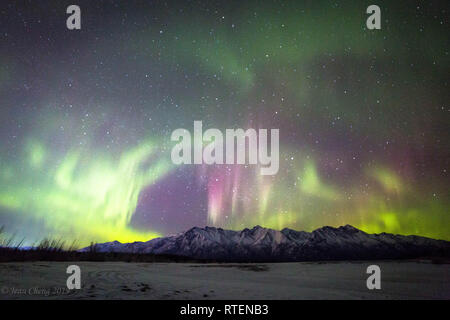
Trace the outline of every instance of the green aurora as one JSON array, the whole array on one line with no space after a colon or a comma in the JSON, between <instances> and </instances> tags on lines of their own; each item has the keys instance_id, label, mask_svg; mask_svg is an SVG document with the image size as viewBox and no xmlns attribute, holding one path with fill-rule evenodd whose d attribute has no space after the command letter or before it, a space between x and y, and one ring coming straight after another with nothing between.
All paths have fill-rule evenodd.
<instances>
[{"instance_id":1,"label":"green aurora","mask_svg":"<svg viewBox=\"0 0 450 320\"><path fill-rule=\"evenodd\" d=\"M12 12L2 26L4 46L0 49L0 223L8 232L31 243L45 237L76 241L79 245L116 240L123 242L142 241L197 225L211 225L234 229L260 225L276 229L289 228L309 231L322 226L351 224L369 233L413 234L450 240L450 223L448 183L449 147L449 75L450 66L447 12L442 2L412 3L381 1L382 30L367 30L365 9L370 3L311 1L202 3L144 4L131 5L132 1L109 6L80 1L85 15L82 29L77 33L66 30L60 18L48 16L48 9L65 14L64 4L42 5L33 11L24 10L22 20ZM170 133L177 128L192 129L193 120L202 120L207 128L280 128L280 172L274 177L260 177L258 167L220 166L174 166L170 160Z\"/></svg>"}]
</instances>

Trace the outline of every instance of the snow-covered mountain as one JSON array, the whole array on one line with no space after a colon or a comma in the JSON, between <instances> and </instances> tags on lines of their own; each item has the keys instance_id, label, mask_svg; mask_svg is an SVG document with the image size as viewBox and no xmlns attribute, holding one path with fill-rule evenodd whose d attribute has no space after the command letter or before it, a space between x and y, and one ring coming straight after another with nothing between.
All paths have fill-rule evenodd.
<instances>
[{"instance_id":1,"label":"snow-covered mountain","mask_svg":"<svg viewBox=\"0 0 450 320\"><path fill-rule=\"evenodd\" d=\"M203 259L221 261L301 261L324 260L371 259L385 259L410 258L428 256L441 256L450 257L450 242L415 236L403 236L384 233L378 234L368 234L349 225L336 228L325 226L312 232L297 231L286 228L279 231L258 226L240 231L234 231L211 227L200 228L195 227L185 232L171 236L153 239L146 242L122 243L116 241L95 245L95 251L100 252L123 252L177 255L198 259ZM89 247L80 251L90 251Z\"/></svg>"}]
</instances>

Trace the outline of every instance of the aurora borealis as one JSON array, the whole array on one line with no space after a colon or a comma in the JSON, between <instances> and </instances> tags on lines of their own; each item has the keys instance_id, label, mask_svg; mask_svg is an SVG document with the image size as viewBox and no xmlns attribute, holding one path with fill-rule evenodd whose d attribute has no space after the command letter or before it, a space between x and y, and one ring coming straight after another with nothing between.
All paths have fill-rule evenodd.
<instances>
[{"instance_id":1,"label":"aurora borealis","mask_svg":"<svg viewBox=\"0 0 450 320\"><path fill-rule=\"evenodd\" d=\"M45 237L54 237L85 244L95 241L140 241L205 225L236 229L259 225L276 229L289 228L308 231L326 225L336 226L350 224L365 231L420 235L450 240L449 181L449 71L448 2L377 1L382 13L382 30L366 30L367 1L179 1L76 1L82 12L82 30L68 30L65 25L67 1L13 2L0 4L0 223L8 232L31 243ZM195 120L202 121L204 128L276 128L280 130L280 168L275 176L261 176L259 166L233 165L173 165L170 158L172 131L178 128L192 129Z\"/></svg>"}]
</instances>

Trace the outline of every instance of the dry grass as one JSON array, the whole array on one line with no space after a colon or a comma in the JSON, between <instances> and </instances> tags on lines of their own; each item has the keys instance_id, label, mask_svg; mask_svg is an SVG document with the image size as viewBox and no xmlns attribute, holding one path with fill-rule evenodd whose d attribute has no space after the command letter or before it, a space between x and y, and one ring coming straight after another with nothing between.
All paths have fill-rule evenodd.
<instances>
[{"instance_id":1,"label":"dry grass","mask_svg":"<svg viewBox=\"0 0 450 320\"><path fill-rule=\"evenodd\" d=\"M87 252L80 252L76 250L77 246L75 241L68 245L63 240L46 238L29 248L22 248L25 238L16 243L14 236L6 236L3 227L0 227L0 262L27 261L110 261L133 262L200 262L200 261L184 257L168 255L141 254L133 253L103 252L96 252L96 244L91 243L90 248Z\"/></svg>"}]
</instances>

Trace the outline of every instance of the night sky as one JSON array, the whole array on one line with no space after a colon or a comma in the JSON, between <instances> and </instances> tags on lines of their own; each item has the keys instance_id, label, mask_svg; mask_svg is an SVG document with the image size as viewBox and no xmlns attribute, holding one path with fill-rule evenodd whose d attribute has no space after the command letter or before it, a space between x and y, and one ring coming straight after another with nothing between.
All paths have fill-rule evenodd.
<instances>
[{"instance_id":1,"label":"night sky","mask_svg":"<svg viewBox=\"0 0 450 320\"><path fill-rule=\"evenodd\" d=\"M450 80L448 1L179 1L2 1L0 8L0 221L7 233L30 243L46 237L77 240L80 245L95 241L141 241L205 225L234 229L259 225L276 229L289 228L309 231L325 225L336 226L350 224L365 231L420 235L450 240L449 160ZM194 120L202 120L204 128L256 128L280 128L280 169L275 176L261 176L259 165L173 165L170 158L172 131L180 127L192 131ZM366 9L371 3L381 6L382 30L368 30ZM66 9L71 3L81 6L81 30L68 30Z\"/></svg>"}]
</instances>

